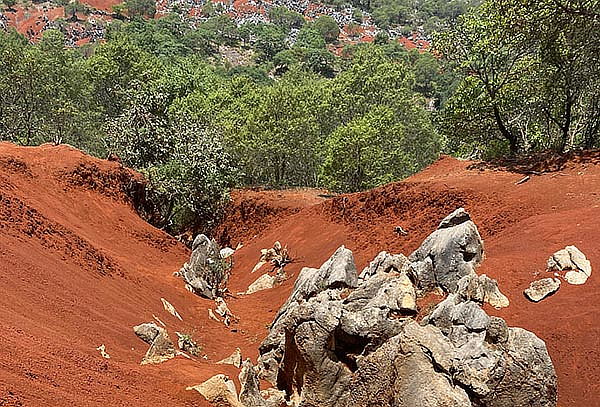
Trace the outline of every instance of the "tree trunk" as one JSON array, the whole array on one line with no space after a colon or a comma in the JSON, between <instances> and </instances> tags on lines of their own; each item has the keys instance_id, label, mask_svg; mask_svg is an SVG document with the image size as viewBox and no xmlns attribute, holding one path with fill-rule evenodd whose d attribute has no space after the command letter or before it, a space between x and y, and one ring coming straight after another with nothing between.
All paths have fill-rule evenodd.
<instances>
[{"instance_id":1,"label":"tree trunk","mask_svg":"<svg viewBox=\"0 0 600 407\"><path fill-rule=\"evenodd\" d=\"M569 134L571 125L572 117L572 102L570 97L567 97L567 100L565 104L565 120L564 124L562 128L562 138L559 151L560 153L564 153L566 148L571 146L572 142L568 144L569 138Z\"/></svg>"},{"instance_id":2,"label":"tree trunk","mask_svg":"<svg viewBox=\"0 0 600 407\"><path fill-rule=\"evenodd\" d=\"M500 114L499 108L495 105L494 105L493 109L496 122L501 133L504 138L509 142L510 150L513 155L517 153L519 149L518 140L516 136L511 132L507 129L502 118Z\"/></svg>"}]
</instances>

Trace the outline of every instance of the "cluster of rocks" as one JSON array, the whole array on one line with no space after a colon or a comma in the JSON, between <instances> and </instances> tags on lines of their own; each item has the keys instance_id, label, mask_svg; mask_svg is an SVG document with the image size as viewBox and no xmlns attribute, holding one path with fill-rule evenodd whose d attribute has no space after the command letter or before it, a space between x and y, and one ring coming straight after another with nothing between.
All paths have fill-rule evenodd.
<instances>
[{"instance_id":1,"label":"cluster of rocks","mask_svg":"<svg viewBox=\"0 0 600 407\"><path fill-rule=\"evenodd\" d=\"M538 302L558 291L561 285L561 281L559 277L564 279L568 283L574 285L583 285L591 275L592 271L591 264L584 254L575 246L569 246L556 252L547 260L547 272L554 272L554 278L544 278L532 282L528 288L524 290L524 295L530 300L534 302Z\"/></svg>"},{"instance_id":2,"label":"cluster of rocks","mask_svg":"<svg viewBox=\"0 0 600 407\"><path fill-rule=\"evenodd\" d=\"M292 261L287 246L283 246L279 241L276 241L271 249L261 249L261 254L259 260L250 273L255 273L268 264L272 265L271 270L257 278L253 283L251 283L246 292L238 293L248 295L264 290L272 288L276 285L284 281L287 277L285 273L284 267Z\"/></svg>"},{"instance_id":3,"label":"cluster of rocks","mask_svg":"<svg viewBox=\"0 0 600 407\"><path fill-rule=\"evenodd\" d=\"M306 268L302 270L291 295L275 317L268 336L260 346L258 364L253 370L258 376L271 382L277 391L283 391L288 404L299 406L490 406L555 406L557 397L555 372L544 342L532 333L519 328L509 328L501 318L488 316L481 306L485 301L496 307L508 306L508 300L499 290L496 282L484 275L478 276L474 271L483 258L483 243L475 225L465 210L459 209L442 221L437 230L409 257L382 252L358 276L351 251L341 246L320 269ZM448 295L420 323L416 319L418 298L432 290L442 290Z\"/></svg>"},{"instance_id":4,"label":"cluster of rocks","mask_svg":"<svg viewBox=\"0 0 600 407\"><path fill-rule=\"evenodd\" d=\"M351 250L342 246L319 268L303 268L289 298L276 315L267 337L260 346L257 367L245 360L239 377L241 388L239 394L233 381L225 375L218 375L203 384L188 388L200 392L211 402L223 405L251 407L290 406L362 406L485 407L518 406L550 407L556 405L557 393L556 375L544 342L532 333L519 328L509 328L503 319L488 316L481 306L486 302L497 308L508 306L508 299L501 293L495 280L474 271L484 257L483 243L475 225L463 209L459 209L443 220L436 231L410 256L382 252L358 275ZM419 304L432 289L447 296L418 322ZM261 392L258 379L265 379L274 386Z\"/></svg>"},{"instance_id":5,"label":"cluster of rocks","mask_svg":"<svg viewBox=\"0 0 600 407\"><path fill-rule=\"evenodd\" d=\"M219 374L212 377L203 383L195 386L188 387L187 390L193 390L198 392L210 402L218 406L243 407L278 407L287 404L285 398L285 393L273 388L261 391L259 385L259 380L254 367L248 358L241 366L241 371L238 377L241 384L241 388L238 394L234 381L224 374Z\"/></svg>"}]
</instances>

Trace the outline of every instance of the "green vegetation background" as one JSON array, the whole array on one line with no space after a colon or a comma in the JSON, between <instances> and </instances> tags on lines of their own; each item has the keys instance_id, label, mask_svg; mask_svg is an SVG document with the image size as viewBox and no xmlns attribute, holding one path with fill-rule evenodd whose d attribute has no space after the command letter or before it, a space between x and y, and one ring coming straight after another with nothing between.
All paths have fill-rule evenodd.
<instances>
[{"instance_id":1,"label":"green vegetation background","mask_svg":"<svg viewBox=\"0 0 600 407\"><path fill-rule=\"evenodd\" d=\"M39 43L33 45L14 31L0 32L0 139L28 145L46 142L69 143L101 158L115 153L125 164L146 173L152 193L161 203L161 226L173 232L192 225L206 229L217 219L231 187L261 185L272 187L308 186L352 193L406 177L435 160L441 151L472 157L489 157L550 149L560 151L598 146L600 125L600 21L598 0L489 0L478 6L462 1L422 1L417 9L396 0L352 1L356 5L372 13L380 26L435 31L433 52L408 51L385 35L378 35L374 44L345 47L340 58L326 48L340 35L336 22L326 16L307 24L301 15L283 8L271 10L271 24L246 24L239 27L226 15L217 15L194 27L177 13L158 19L143 18L154 14L151 3L133 0L114 11L121 17L109 25L105 43L75 49L65 48L64 34L59 30L47 30ZM243 61L239 65L221 57L226 52ZM291 32L299 30L294 44L288 40Z\"/></svg>"}]
</instances>

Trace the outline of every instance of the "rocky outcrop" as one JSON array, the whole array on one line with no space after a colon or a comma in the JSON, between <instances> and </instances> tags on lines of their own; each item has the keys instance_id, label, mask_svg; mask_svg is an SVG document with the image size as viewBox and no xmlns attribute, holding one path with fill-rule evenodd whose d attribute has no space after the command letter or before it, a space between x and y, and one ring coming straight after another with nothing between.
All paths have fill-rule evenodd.
<instances>
[{"instance_id":1,"label":"rocky outcrop","mask_svg":"<svg viewBox=\"0 0 600 407\"><path fill-rule=\"evenodd\" d=\"M259 379L256 370L248 358L242 365L242 369L239 375L239 380L241 384L241 388L239 397L239 401L246 407L279 407L285 404L285 393L271 388L265 391L260 392Z\"/></svg>"},{"instance_id":2,"label":"rocky outcrop","mask_svg":"<svg viewBox=\"0 0 600 407\"><path fill-rule=\"evenodd\" d=\"M545 278L532 282L528 288L524 290L525 296L530 300L534 302L538 302L552 294L556 292L560 287L561 283L559 279L555 278Z\"/></svg>"},{"instance_id":3,"label":"rocky outcrop","mask_svg":"<svg viewBox=\"0 0 600 407\"><path fill-rule=\"evenodd\" d=\"M134 333L141 339L146 343L151 344L159 333L161 328L159 328L155 323L149 322L151 323L144 323L133 327Z\"/></svg>"},{"instance_id":4,"label":"rocky outcrop","mask_svg":"<svg viewBox=\"0 0 600 407\"><path fill-rule=\"evenodd\" d=\"M470 218L469 214L461 207L440 222L437 230L430 235L416 251L412 253L409 257L418 288L422 290L432 289L437 286L448 292L456 292L459 280L463 277L473 274L476 268L483 259L483 242L477 228Z\"/></svg>"},{"instance_id":5,"label":"rocky outcrop","mask_svg":"<svg viewBox=\"0 0 600 407\"><path fill-rule=\"evenodd\" d=\"M236 348L236 349L231 355L224 359L216 363L219 364L227 364L235 366L236 368L240 368L240 367L242 363L242 357L240 348Z\"/></svg>"},{"instance_id":6,"label":"rocky outcrop","mask_svg":"<svg viewBox=\"0 0 600 407\"><path fill-rule=\"evenodd\" d=\"M483 258L483 243L475 225L464 210L458 210L441 222L439 228L409 257L382 252L357 276L352 253L342 246L318 269L303 269L289 298L275 317L268 335L259 348L258 372L285 394L289 404L300 406L432 406L475 406L479 407L524 406L548 407L556 405L556 375L544 343L532 333L518 328L509 328L503 319L488 316L481 306L485 301L496 307L508 306L508 300L500 291L496 282L484 275L478 276L474 270ZM415 319L418 295L439 287L449 294L419 325Z\"/></svg>"},{"instance_id":7,"label":"rocky outcrop","mask_svg":"<svg viewBox=\"0 0 600 407\"><path fill-rule=\"evenodd\" d=\"M484 274L479 276L474 273L472 273L460 279L458 283L457 292L463 299L475 301L480 304L488 303L495 308L503 308L509 306L509 300L499 289L497 281L490 278Z\"/></svg>"},{"instance_id":8,"label":"rocky outcrop","mask_svg":"<svg viewBox=\"0 0 600 407\"><path fill-rule=\"evenodd\" d=\"M187 390L195 390L204 396L208 401L217 406L240 407L279 407L286 404L285 399L285 393L272 388L262 391L260 389L260 385L256 370L248 358L241 366L241 371L238 377L241 385L239 396L234 382L228 377L222 374L216 375L201 384L187 388Z\"/></svg>"},{"instance_id":9,"label":"rocky outcrop","mask_svg":"<svg viewBox=\"0 0 600 407\"><path fill-rule=\"evenodd\" d=\"M221 285L226 281L227 273L227 264L220 256L220 250L218 245L214 239L210 239L206 236L200 233L195 239L192 246L192 253L189 262L184 264L179 274L186 284L186 288L195 293L206 298L213 299L218 297Z\"/></svg>"},{"instance_id":10,"label":"rocky outcrop","mask_svg":"<svg viewBox=\"0 0 600 407\"><path fill-rule=\"evenodd\" d=\"M551 256L547 261L548 270L557 272L566 271L564 277L567 282L574 285L579 285L584 284L591 275L592 271L591 264L584 254L575 246L567 246L566 248L558 251Z\"/></svg>"}]
</instances>

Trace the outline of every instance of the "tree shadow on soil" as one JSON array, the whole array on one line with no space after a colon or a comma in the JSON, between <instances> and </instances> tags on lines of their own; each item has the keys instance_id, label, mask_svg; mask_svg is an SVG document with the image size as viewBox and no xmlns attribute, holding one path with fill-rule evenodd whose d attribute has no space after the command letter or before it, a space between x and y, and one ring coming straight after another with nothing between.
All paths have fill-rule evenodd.
<instances>
[{"instance_id":1,"label":"tree shadow on soil","mask_svg":"<svg viewBox=\"0 0 600 407\"><path fill-rule=\"evenodd\" d=\"M562 171L566 168L568 163L573 164L600 164L600 148L595 150L573 151L561 154L551 151L514 157L506 157L501 159L479 162L472 164L467 167L470 170L497 170L508 171L521 174L527 174L540 175L544 173L550 173Z\"/></svg>"}]
</instances>

